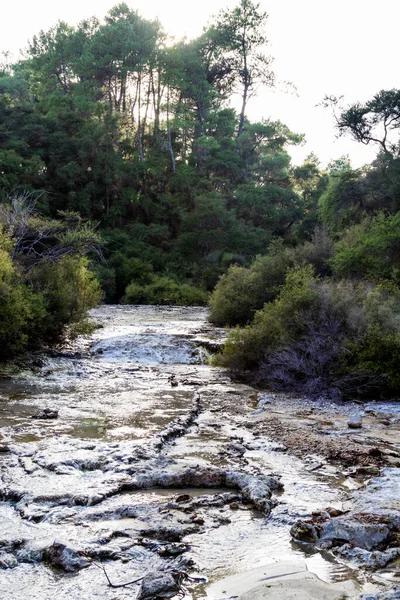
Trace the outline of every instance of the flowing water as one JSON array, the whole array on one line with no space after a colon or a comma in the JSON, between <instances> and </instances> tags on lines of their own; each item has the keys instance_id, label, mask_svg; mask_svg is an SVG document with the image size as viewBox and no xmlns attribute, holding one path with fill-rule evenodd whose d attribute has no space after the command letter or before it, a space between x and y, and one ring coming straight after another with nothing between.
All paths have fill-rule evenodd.
<instances>
[{"instance_id":1,"label":"flowing water","mask_svg":"<svg viewBox=\"0 0 400 600\"><path fill-rule=\"evenodd\" d=\"M177 566L208 581L186 588L187 598L216 598L213 585L225 577L278 561L299 560L325 581L358 581L355 573L326 554L310 553L293 544L288 531L295 520L325 506L343 507L346 496L337 471L328 467L322 475L313 473L314 456L301 460L285 452L281 445L254 433L249 425L254 417L254 389L231 381L225 371L207 365L207 348L220 343L225 333L208 325L206 309L108 306L95 309L92 316L101 325L89 340L80 340L67 350L45 354L32 361L31 368L0 382L0 567L0 590L2 600L94 600L125 600L134 598L137 586L115 589L108 586L101 565L115 584L133 580L149 571ZM275 506L269 518L241 499L236 489L183 487L160 489L151 485L151 474L199 469L209 466L244 472L256 477L273 474L281 480L284 490L274 493ZM46 562L46 549L56 540L88 557L90 567L68 574ZM149 488L135 489L129 484L136 476L149 477ZM32 418L44 409L57 409L57 419ZM165 552L172 540L173 551Z\"/></svg>"}]
</instances>

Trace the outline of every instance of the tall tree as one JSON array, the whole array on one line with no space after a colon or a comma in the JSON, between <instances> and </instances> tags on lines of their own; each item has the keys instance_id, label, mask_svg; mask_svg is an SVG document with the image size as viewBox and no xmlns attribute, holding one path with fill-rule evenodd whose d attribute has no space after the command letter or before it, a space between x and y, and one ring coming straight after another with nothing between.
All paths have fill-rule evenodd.
<instances>
[{"instance_id":1,"label":"tall tree","mask_svg":"<svg viewBox=\"0 0 400 600\"><path fill-rule=\"evenodd\" d=\"M267 13L260 10L260 5L248 0L241 0L239 5L230 11L223 10L219 13L215 26L215 33L221 47L225 51L226 60L235 76L236 87L241 96L241 107L237 131L237 137L241 136L243 132L248 101L255 92L259 85L273 86L275 76L271 68L272 58L264 53L264 49L268 42L265 31L265 25L268 17Z\"/></svg>"}]
</instances>

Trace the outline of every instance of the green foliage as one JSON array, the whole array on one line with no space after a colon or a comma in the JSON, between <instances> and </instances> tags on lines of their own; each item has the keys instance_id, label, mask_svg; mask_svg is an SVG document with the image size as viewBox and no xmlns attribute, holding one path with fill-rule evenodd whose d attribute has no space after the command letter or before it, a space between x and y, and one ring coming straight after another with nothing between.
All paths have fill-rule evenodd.
<instances>
[{"instance_id":1,"label":"green foliage","mask_svg":"<svg viewBox=\"0 0 400 600\"><path fill-rule=\"evenodd\" d=\"M285 235L304 215L303 201L292 187L288 146L302 140L279 121L264 120L252 124L245 115L248 101L258 84L273 85L269 58L259 53L265 39L266 16L253 1L242 0L235 9L221 12L214 24L195 40L183 41L167 47L160 23L146 20L124 3L112 8L102 22L93 17L74 27L62 22L32 38L25 58L0 73L0 140L1 148L0 191L9 196L21 184L28 190L45 190L38 201L46 216L59 220L58 212L79 212L84 219L100 222L110 246L104 251L109 264L96 266L104 284L106 301L119 302L129 282L137 276L131 258L140 260L157 275L168 274L184 282L194 277L210 290L230 263L228 255L248 264L255 255L262 254L274 235ZM82 242L83 224L76 230L69 229L63 234L53 231L58 244L77 247ZM244 101L240 113L226 107L230 96L240 90ZM118 250L118 260L111 257Z\"/></svg>"},{"instance_id":2,"label":"green foliage","mask_svg":"<svg viewBox=\"0 0 400 600\"><path fill-rule=\"evenodd\" d=\"M39 290L44 300L47 315L52 317L46 321L46 325L42 335L44 339L51 341L57 341L62 334L66 324L72 325L79 324L85 317L87 310L94 307L99 302L101 294L99 284L93 273L88 270L88 261L85 257L71 256L66 256L55 264L45 263L38 266L30 274L30 281L35 290Z\"/></svg>"},{"instance_id":3,"label":"green foliage","mask_svg":"<svg viewBox=\"0 0 400 600\"><path fill-rule=\"evenodd\" d=\"M42 323L45 316L44 303L42 296L25 287L21 278L14 266L9 252L11 244L4 234L0 232L0 359L6 359L17 353L25 350L34 342L36 333L33 326L34 322Z\"/></svg>"},{"instance_id":4,"label":"green foliage","mask_svg":"<svg viewBox=\"0 0 400 600\"><path fill-rule=\"evenodd\" d=\"M375 217L364 220L361 224L354 226L346 231L340 240L335 245L334 255L331 261L332 268L337 277L343 277L366 278L376 280L384 278L399 282L400 254L399 248L400 238L400 213L390 216L381 213Z\"/></svg>"},{"instance_id":5,"label":"green foliage","mask_svg":"<svg viewBox=\"0 0 400 600\"><path fill-rule=\"evenodd\" d=\"M275 240L269 247L269 253L265 256L257 256L251 265L250 269L232 266L218 283L210 299L210 320L217 325L230 325L245 324L253 318L254 311L263 307L264 303L273 301L279 294L281 288L285 281L287 271L290 267L312 265L318 275L330 275L328 261L332 253L332 244L325 232L317 229L312 240L296 247L284 247L282 240Z\"/></svg>"},{"instance_id":6,"label":"green foliage","mask_svg":"<svg viewBox=\"0 0 400 600\"><path fill-rule=\"evenodd\" d=\"M0 220L4 229L0 229L0 359L7 359L19 353L61 340L68 324L70 336L85 329L86 311L96 305L100 298L100 286L88 267L88 260L82 255L88 237L92 240L91 229L84 223L82 235L79 235L80 216L72 213L63 213L63 221L46 220L34 213L33 205L29 196L13 197L13 202L1 204Z\"/></svg>"},{"instance_id":7,"label":"green foliage","mask_svg":"<svg viewBox=\"0 0 400 600\"><path fill-rule=\"evenodd\" d=\"M390 132L397 132L400 122L400 90L393 89L391 90L382 90L376 94L372 99L363 104L358 102L344 109L337 118L337 127L341 133L350 133L354 139L367 145L371 143L377 145L383 153L393 157L399 155L400 146L398 140L393 141ZM333 99L333 103L337 105L337 99Z\"/></svg>"},{"instance_id":8,"label":"green foliage","mask_svg":"<svg viewBox=\"0 0 400 600\"><path fill-rule=\"evenodd\" d=\"M236 328L229 336L219 363L234 369L253 369L252 379L275 389L295 392L308 395L327 395L332 397L357 398L398 395L400 391L400 378L398 374L398 361L400 357L400 294L398 288L389 282L375 286L367 283L355 284L351 281L331 282L316 278L310 266L290 270L278 298L256 313L251 324L243 328Z\"/></svg>"},{"instance_id":9,"label":"green foliage","mask_svg":"<svg viewBox=\"0 0 400 600\"><path fill-rule=\"evenodd\" d=\"M255 303L251 297L249 288L251 272L250 269L243 268L233 264L228 270L226 274L221 277L210 299L210 319L214 324L222 326L228 324L244 323L249 320L255 307Z\"/></svg>"},{"instance_id":10,"label":"green foliage","mask_svg":"<svg viewBox=\"0 0 400 600\"><path fill-rule=\"evenodd\" d=\"M235 368L253 368L261 363L269 353L297 336L302 328L301 315L304 309L313 309L313 305L317 302L317 296L313 285L315 281L312 268L308 266L301 268L296 268L288 271L285 284L282 288L279 298L265 305L263 309L256 312L252 323L243 329L236 328L229 337L226 343L221 361L224 365Z\"/></svg>"},{"instance_id":11,"label":"green foliage","mask_svg":"<svg viewBox=\"0 0 400 600\"><path fill-rule=\"evenodd\" d=\"M330 178L327 190L323 193L319 201L319 210L321 220L324 226L334 232L340 231L350 224L358 221L364 216L365 196L364 178L360 172L349 170L343 170L338 172Z\"/></svg>"},{"instance_id":12,"label":"green foliage","mask_svg":"<svg viewBox=\"0 0 400 600\"><path fill-rule=\"evenodd\" d=\"M184 283L179 284L171 278L160 276L155 276L150 284L145 285L134 282L127 286L123 302L126 304L144 304L167 305L181 305L179 306L189 305L193 306L206 304L208 299L207 293L200 289Z\"/></svg>"}]
</instances>

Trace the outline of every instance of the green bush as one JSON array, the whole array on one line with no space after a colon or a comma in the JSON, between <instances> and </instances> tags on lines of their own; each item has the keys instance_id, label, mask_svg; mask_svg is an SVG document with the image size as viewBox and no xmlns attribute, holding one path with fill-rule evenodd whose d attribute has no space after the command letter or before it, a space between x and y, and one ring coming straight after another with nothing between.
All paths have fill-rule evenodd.
<instances>
[{"instance_id":1,"label":"green bush","mask_svg":"<svg viewBox=\"0 0 400 600\"><path fill-rule=\"evenodd\" d=\"M381 213L375 217L366 219L360 224L354 226L345 232L341 240L336 243L333 257L330 262L336 277L344 277L365 278L377 280L384 278L399 282L400 254L400 212L390 217Z\"/></svg>"},{"instance_id":2,"label":"green bush","mask_svg":"<svg viewBox=\"0 0 400 600\"><path fill-rule=\"evenodd\" d=\"M296 338L302 325L302 320L301 316L306 309L312 310L319 300L314 287L315 280L312 267L308 266L303 268L295 268L288 271L285 285L282 289L279 298L265 305L263 309L256 312L252 323L244 328L236 328L230 335L225 345L224 352L221 363L227 366L235 368L253 368L260 365L267 355L273 351L280 345L287 343Z\"/></svg>"},{"instance_id":3,"label":"green bush","mask_svg":"<svg viewBox=\"0 0 400 600\"><path fill-rule=\"evenodd\" d=\"M228 270L226 274L221 277L210 299L210 320L215 324L221 326L228 324L244 323L250 319L254 311L256 304L250 293L250 284L251 270L233 264Z\"/></svg>"},{"instance_id":4,"label":"green bush","mask_svg":"<svg viewBox=\"0 0 400 600\"><path fill-rule=\"evenodd\" d=\"M178 305L180 306L189 305L193 306L198 305L206 305L208 298L208 294L201 289L185 283L181 284L177 283L172 279L164 276L155 276L152 282L146 285L142 285L134 281L126 289L123 299L123 303L128 304L144 304L167 305Z\"/></svg>"},{"instance_id":5,"label":"green bush","mask_svg":"<svg viewBox=\"0 0 400 600\"><path fill-rule=\"evenodd\" d=\"M254 311L262 308L264 304L273 301L278 295L285 282L287 270L297 265L301 267L311 264L318 275L325 275L330 273L328 262L332 252L332 244L324 230L316 230L312 241L293 248L284 248L282 240L275 240L269 247L269 253L265 256L257 256L249 269L232 266L225 275L221 277L210 299L210 321L218 325L226 325L231 326L249 323L254 315Z\"/></svg>"},{"instance_id":6,"label":"green bush","mask_svg":"<svg viewBox=\"0 0 400 600\"><path fill-rule=\"evenodd\" d=\"M100 286L95 276L88 268L88 261L85 257L71 256L66 256L56 263L47 263L41 264L31 273L31 285L43 296L46 312L46 321L42 335L44 340L52 342L57 341L63 333L65 325L76 325L84 321L87 310L94 307L100 301L101 293Z\"/></svg>"},{"instance_id":7,"label":"green bush","mask_svg":"<svg viewBox=\"0 0 400 600\"><path fill-rule=\"evenodd\" d=\"M370 283L362 282L322 280L315 276L310 266L289 269L285 283L277 299L265 305L263 309L256 312L252 323L246 327L234 329L228 338L222 355L216 362L233 369L252 370L252 380L274 389L299 393L305 395L326 395L343 398L392 396L400 394L400 378L398 371L400 356L400 291L392 284L388 283L376 286Z\"/></svg>"}]
</instances>

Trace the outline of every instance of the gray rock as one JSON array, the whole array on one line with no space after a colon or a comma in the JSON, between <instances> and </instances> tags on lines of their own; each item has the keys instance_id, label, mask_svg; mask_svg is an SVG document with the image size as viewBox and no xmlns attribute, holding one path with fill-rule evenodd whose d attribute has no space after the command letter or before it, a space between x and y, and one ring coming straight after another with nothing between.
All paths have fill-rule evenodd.
<instances>
[{"instance_id":1,"label":"gray rock","mask_svg":"<svg viewBox=\"0 0 400 600\"><path fill-rule=\"evenodd\" d=\"M390 562L400 556L400 548L394 548L384 551L375 551L371 552L358 548L353 548L347 545L340 548L340 555L347 559L349 559L358 566L368 569L374 570L385 567Z\"/></svg>"},{"instance_id":2,"label":"gray rock","mask_svg":"<svg viewBox=\"0 0 400 600\"><path fill-rule=\"evenodd\" d=\"M355 415L351 415L347 423L349 428L356 429L362 428L362 415L358 414L353 414Z\"/></svg>"},{"instance_id":3,"label":"gray rock","mask_svg":"<svg viewBox=\"0 0 400 600\"><path fill-rule=\"evenodd\" d=\"M290 531L290 535L296 540L307 543L316 543L318 539L318 532L315 526L309 523L302 521L297 521L292 527Z\"/></svg>"},{"instance_id":4,"label":"gray rock","mask_svg":"<svg viewBox=\"0 0 400 600\"><path fill-rule=\"evenodd\" d=\"M56 541L44 551L44 558L52 565L60 568L66 572L75 572L87 567L91 564L89 560L81 555L75 550L66 546L66 545Z\"/></svg>"},{"instance_id":5,"label":"gray rock","mask_svg":"<svg viewBox=\"0 0 400 600\"><path fill-rule=\"evenodd\" d=\"M10 569L15 568L18 564L18 562L16 558L11 554L1 552L0 555L0 569Z\"/></svg>"},{"instance_id":6,"label":"gray rock","mask_svg":"<svg viewBox=\"0 0 400 600\"><path fill-rule=\"evenodd\" d=\"M363 594L360 596L360 600L400 600L400 587L396 587L398 588L385 592L383 592L373 595L367 595Z\"/></svg>"},{"instance_id":7,"label":"gray rock","mask_svg":"<svg viewBox=\"0 0 400 600\"><path fill-rule=\"evenodd\" d=\"M177 556L189 550L190 546L186 544L182 543L170 543L172 544L167 544L158 548L157 551L158 555L164 557L170 557Z\"/></svg>"},{"instance_id":8,"label":"gray rock","mask_svg":"<svg viewBox=\"0 0 400 600\"><path fill-rule=\"evenodd\" d=\"M377 547L380 543L385 542L389 536L390 530L386 525L380 524L364 524L344 519L331 519L322 525L322 530L320 535L319 544L320 548L328 548L341 545L348 543L359 548L370 551Z\"/></svg>"},{"instance_id":9,"label":"gray rock","mask_svg":"<svg viewBox=\"0 0 400 600\"><path fill-rule=\"evenodd\" d=\"M302 573L297 575L281 578L272 579L258 586L239 596L239 600L338 600L355 599L354 587L345 583L335 584L322 582L318 577L311 573Z\"/></svg>"},{"instance_id":10,"label":"gray rock","mask_svg":"<svg viewBox=\"0 0 400 600\"><path fill-rule=\"evenodd\" d=\"M173 598L179 591L179 585L172 573L159 572L149 572L142 581L140 589L136 600L155 600L161 598Z\"/></svg>"},{"instance_id":11,"label":"gray rock","mask_svg":"<svg viewBox=\"0 0 400 600\"><path fill-rule=\"evenodd\" d=\"M139 475L130 483L125 485L125 490L146 489L154 487L169 488L202 487L212 488L217 487L226 487L240 490L244 498L250 502L257 508L268 515L272 507L271 497L273 490L283 489L283 485L276 476L254 476L243 472L213 467L194 467L180 470L170 471L152 472L151 474Z\"/></svg>"},{"instance_id":12,"label":"gray rock","mask_svg":"<svg viewBox=\"0 0 400 600\"><path fill-rule=\"evenodd\" d=\"M54 419L58 418L58 412L59 411L47 408L42 410L41 410L37 413L33 415L32 414L32 418L37 419Z\"/></svg>"},{"instance_id":13,"label":"gray rock","mask_svg":"<svg viewBox=\"0 0 400 600\"><path fill-rule=\"evenodd\" d=\"M185 534L186 532L183 528L176 526L174 527L160 526L158 527L153 527L140 531L140 536L146 536L147 538L170 542L180 542Z\"/></svg>"}]
</instances>

